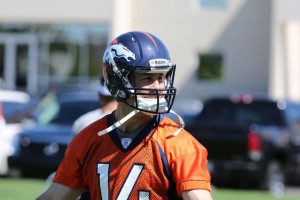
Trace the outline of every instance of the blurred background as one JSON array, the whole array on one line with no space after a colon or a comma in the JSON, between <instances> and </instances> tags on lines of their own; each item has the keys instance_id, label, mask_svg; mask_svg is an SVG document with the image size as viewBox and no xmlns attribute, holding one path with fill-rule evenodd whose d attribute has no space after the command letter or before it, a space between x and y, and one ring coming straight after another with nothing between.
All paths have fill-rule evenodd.
<instances>
[{"instance_id":1,"label":"blurred background","mask_svg":"<svg viewBox=\"0 0 300 200\"><path fill-rule=\"evenodd\" d=\"M175 85L178 91L174 109L188 118L200 113L206 99L217 95L248 94L255 96L265 96L275 101L285 99L300 104L300 1L294 0L159 0L146 1L132 0L85 0L54 0L50 1L30 0L25 1L11 0L0 0L0 114L0 175L5 176L16 176L21 174L29 176L43 177L36 168L42 169L40 163L44 163L49 167L43 171L47 174L53 171L62 158L67 145L74 135L72 131L72 124L77 117L98 107L96 92L99 80L102 55L108 42L119 34L132 30L138 30L150 32L158 36L168 47L173 61L177 66ZM13 155L26 155L23 160L14 161L14 170L10 170L8 158ZM81 105L82 109L72 116L68 115ZM300 163L300 143L296 160ZM36 143L35 150L25 149ZM90 107L86 107L82 102L89 103ZM34 152L40 153L36 158ZM68 98L67 92L72 98ZM54 133L65 133L59 135ZM30 156L32 161L28 161Z\"/></svg>"}]
</instances>

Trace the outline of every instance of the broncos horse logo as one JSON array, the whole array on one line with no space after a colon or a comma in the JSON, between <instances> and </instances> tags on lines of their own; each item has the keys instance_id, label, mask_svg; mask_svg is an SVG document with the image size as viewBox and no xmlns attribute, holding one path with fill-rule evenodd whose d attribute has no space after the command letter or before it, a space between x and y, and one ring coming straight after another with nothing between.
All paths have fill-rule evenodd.
<instances>
[{"instance_id":1,"label":"broncos horse logo","mask_svg":"<svg viewBox=\"0 0 300 200\"><path fill-rule=\"evenodd\" d=\"M109 47L105 53L105 60L108 60L109 64L112 64L112 60L110 59L119 58L123 58L128 62L132 61L130 60L135 60L136 58L135 54L128 49L128 48L121 44L114 44ZM112 56L108 55L111 53Z\"/></svg>"}]
</instances>

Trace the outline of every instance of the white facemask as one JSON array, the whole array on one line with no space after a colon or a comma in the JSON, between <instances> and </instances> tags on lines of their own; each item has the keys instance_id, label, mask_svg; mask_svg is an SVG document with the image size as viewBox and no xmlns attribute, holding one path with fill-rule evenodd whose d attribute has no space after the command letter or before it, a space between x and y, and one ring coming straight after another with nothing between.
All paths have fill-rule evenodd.
<instances>
[{"instance_id":1,"label":"white facemask","mask_svg":"<svg viewBox=\"0 0 300 200\"><path fill-rule=\"evenodd\" d=\"M168 109L167 106L168 104L165 98L161 98L160 97L159 102L157 106L157 99L151 98L144 98L140 96L137 96L137 104L139 109L141 109L149 111L156 112L158 106L158 112L162 112ZM150 114L154 115L153 114L153 113L149 113ZM149 114L148 113L144 112L147 114Z\"/></svg>"}]
</instances>

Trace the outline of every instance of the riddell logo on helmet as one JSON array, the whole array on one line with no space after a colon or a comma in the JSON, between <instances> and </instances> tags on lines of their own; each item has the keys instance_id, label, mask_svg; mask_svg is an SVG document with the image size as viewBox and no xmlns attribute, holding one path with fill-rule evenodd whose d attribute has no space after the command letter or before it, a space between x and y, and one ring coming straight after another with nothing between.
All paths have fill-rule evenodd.
<instances>
[{"instance_id":1,"label":"riddell logo on helmet","mask_svg":"<svg viewBox=\"0 0 300 200\"><path fill-rule=\"evenodd\" d=\"M166 59L153 59L149 61L150 66L165 66L170 64L170 61Z\"/></svg>"}]
</instances>

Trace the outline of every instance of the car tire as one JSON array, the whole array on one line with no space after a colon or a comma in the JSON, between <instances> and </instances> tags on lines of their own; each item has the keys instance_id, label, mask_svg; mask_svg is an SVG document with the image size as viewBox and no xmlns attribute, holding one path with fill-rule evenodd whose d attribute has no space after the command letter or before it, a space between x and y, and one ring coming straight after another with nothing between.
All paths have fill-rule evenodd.
<instances>
[{"instance_id":1,"label":"car tire","mask_svg":"<svg viewBox=\"0 0 300 200\"><path fill-rule=\"evenodd\" d=\"M270 191L274 196L279 197L283 196L285 191L285 182L286 180L284 170L282 164L279 164L281 163L277 161L273 161L268 164L265 176L262 182L261 187L262 189Z\"/></svg>"}]
</instances>

